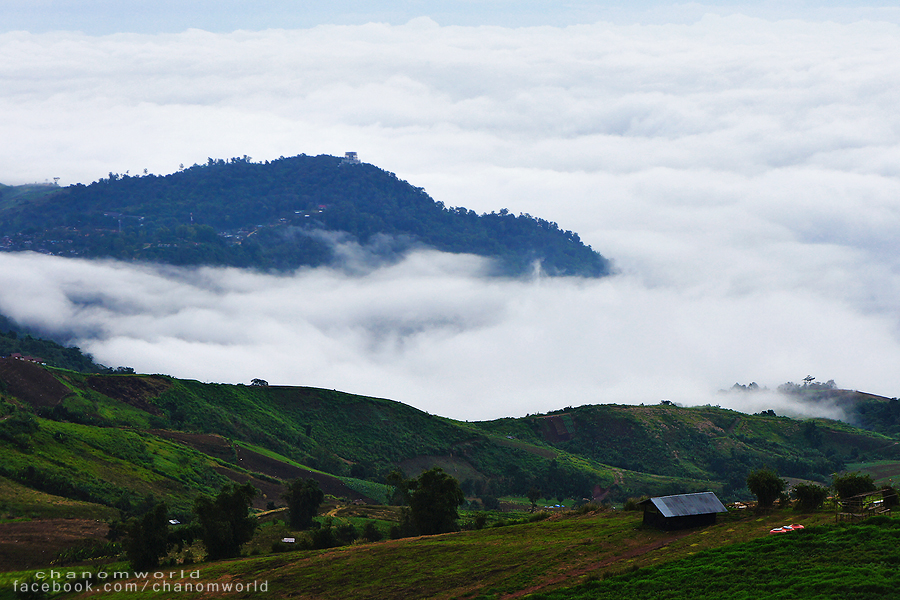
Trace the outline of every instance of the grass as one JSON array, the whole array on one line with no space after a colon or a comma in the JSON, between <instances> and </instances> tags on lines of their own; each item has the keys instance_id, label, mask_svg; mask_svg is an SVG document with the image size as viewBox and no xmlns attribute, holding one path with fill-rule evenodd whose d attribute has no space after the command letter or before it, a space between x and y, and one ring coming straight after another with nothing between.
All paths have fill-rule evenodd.
<instances>
[{"instance_id":1,"label":"grass","mask_svg":"<svg viewBox=\"0 0 900 600\"><path fill-rule=\"evenodd\" d=\"M846 465L845 471L850 472L859 471L864 474L869 474L877 485L892 485L895 480L900 482L900 461L871 461L852 463Z\"/></svg>"},{"instance_id":2,"label":"grass","mask_svg":"<svg viewBox=\"0 0 900 600\"><path fill-rule=\"evenodd\" d=\"M758 516L744 512L726 515L720 525L683 532L667 532L641 527L641 514L607 511L583 515L570 513L535 522L450 534L359 544L321 551L298 551L190 566L200 569L202 582L268 581L267 598L301 597L322 599L405 598L468 599L501 597L522 592L549 593L594 579L611 581L619 574L637 568L641 572L652 572L653 566L682 563L704 553L757 537L766 537L772 527L798 521L810 527L833 521L830 511L801 516L791 511ZM267 527L270 540L284 533L280 524ZM141 593L105 594L104 598L138 598ZM184 593L185 598L213 597L217 595Z\"/></svg>"},{"instance_id":3,"label":"grass","mask_svg":"<svg viewBox=\"0 0 900 600\"><path fill-rule=\"evenodd\" d=\"M42 491L105 504L114 504L126 490L138 496L150 494L166 498L172 508L189 506L198 490L211 494L225 479L213 470L214 461L207 456L184 446L146 433L115 428L101 428L78 424L36 419L38 429L29 435L27 447L20 448L7 441L0 442L0 453L4 458L0 472L11 478L27 478L29 468L37 474L28 481Z\"/></svg>"},{"instance_id":4,"label":"grass","mask_svg":"<svg viewBox=\"0 0 900 600\"><path fill-rule=\"evenodd\" d=\"M77 518L82 519L107 520L118 516L118 510L109 507L87 502L77 501L35 490L0 476L0 522L5 522L26 519Z\"/></svg>"},{"instance_id":5,"label":"grass","mask_svg":"<svg viewBox=\"0 0 900 600\"><path fill-rule=\"evenodd\" d=\"M609 579L592 581L573 589L532 596L540 600L668 599L689 598L693 600L743 598L799 599L803 598L873 600L893 597L896 592L896 571L900 561L897 539L900 535L900 520L885 519L880 522L871 521L861 525L817 527L794 533L769 536L749 542L703 552L689 558L650 569L640 569Z\"/></svg>"}]
</instances>

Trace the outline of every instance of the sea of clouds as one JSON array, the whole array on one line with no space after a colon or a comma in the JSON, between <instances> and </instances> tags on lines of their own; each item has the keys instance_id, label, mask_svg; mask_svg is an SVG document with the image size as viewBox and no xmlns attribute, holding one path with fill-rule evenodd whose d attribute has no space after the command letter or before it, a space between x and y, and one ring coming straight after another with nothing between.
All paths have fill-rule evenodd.
<instances>
[{"instance_id":1,"label":"sea of clouds","mask_svg":"<svg viewBox=\"0 0 900 600\"><path fill-rule=\"evenodd\" d=\"M506 208L557 222L616 263L618 275L598 280L533 278L487 279L483 259L423 251L395 265L356 270L315 268L278 276L227 269L182 269L0 252L0 313L71 339L103 363L203 380L320 386L399 400L433 413L468 420L532 413L589 403L712 403L744 410L803 411L774 396L715 395L717 389L754 381L771 388L812 375L848 388L899 396L900 298L900 111L900 26L886 21L822 22L709 15L687 24L611 24L520 28L441 26L426 17L401 25L375 24L251 32L89 35L62 32L0 33L0 183L17 184L61 178L59 183L90 182L113 172L165 174L210 158L250 155L254 160L348 151L425 189L435 200L484 212Z\"/></svg>"}]
</instances>

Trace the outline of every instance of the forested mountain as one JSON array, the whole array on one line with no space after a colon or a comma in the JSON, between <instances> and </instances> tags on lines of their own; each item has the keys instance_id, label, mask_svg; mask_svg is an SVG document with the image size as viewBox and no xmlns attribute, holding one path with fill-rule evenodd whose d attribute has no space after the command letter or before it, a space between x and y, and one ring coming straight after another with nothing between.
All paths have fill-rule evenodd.
<instances>
[{"instance_id":1,"label":"forested mountain","mask_svg":"<svg viewBox=\"0 0 900 600\"><path fill-rule=\"evenodd\" d=\"M18 354L55 367L90 373L111 372L109 368L95 363L90 355L82 353L78 347L66 347L54 341L44 339L32 335L32 332L18 326L4 315L0 314L0 357L14 356ZM129 369L120 367L118 372L124 372Z\"/></svg>"},{"instance_id":2,"label":"forested mountain","mask_svg":"<svg viewBox=\"0 0 900 600\"><path fill-rule=\"evenodd\" d=\"M334 156L302 156L255 163L248 158L212 159L166 176L114 174L89 185L0 187L0 237L0 249L41 251L66 256L110 257L178 264L210 264L275 269L336 264L335 242L347 241L360 243L374 261L392 261L414 247L429 247L448 252L476 254L496 259L496 274L517 275L530 272L538 261L546 274L597 277L610 274L610 262L581 241L576 233L562 230L554 223L523 214L516 216L505 209L481 215L461 207L446 207L420 189L373 165Z\"/></svg>"}]
</instances>

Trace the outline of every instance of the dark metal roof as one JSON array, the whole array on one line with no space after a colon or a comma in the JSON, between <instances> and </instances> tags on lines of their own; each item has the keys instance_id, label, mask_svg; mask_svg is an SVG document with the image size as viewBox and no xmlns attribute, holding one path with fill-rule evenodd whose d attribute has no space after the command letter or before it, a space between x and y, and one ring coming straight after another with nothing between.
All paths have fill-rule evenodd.
<instances>
[{"instance_id":1,"label":"dark metal roof","mask_svg":"<svg viewBox=\"0 0 900 600\"><path fill-rule=\"evenodd\" d=\"M641 503L651 503L666 517L686 516L704 514L727 512L726 508L712 492L697 493L650 498Z\"/></svg>"}]
</instances>

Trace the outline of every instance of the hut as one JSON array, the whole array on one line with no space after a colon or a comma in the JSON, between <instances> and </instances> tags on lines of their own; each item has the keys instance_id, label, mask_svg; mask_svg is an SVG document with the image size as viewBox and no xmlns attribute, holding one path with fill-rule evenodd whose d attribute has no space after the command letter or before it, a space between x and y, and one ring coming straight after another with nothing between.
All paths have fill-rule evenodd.
<instances>
[{"instance_id":1,"label":"hut","mask_svg":"<svg viewBox=\"0 0 900 600\"><path fill-rule=\"evenodd\" d=\"M696 493L650 498L639 503L643 510L643 523L665 530L671 530L712 525L716 523L716 514L728 511L713 492Z\"/></svg>"}]
</instances>

